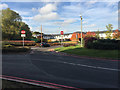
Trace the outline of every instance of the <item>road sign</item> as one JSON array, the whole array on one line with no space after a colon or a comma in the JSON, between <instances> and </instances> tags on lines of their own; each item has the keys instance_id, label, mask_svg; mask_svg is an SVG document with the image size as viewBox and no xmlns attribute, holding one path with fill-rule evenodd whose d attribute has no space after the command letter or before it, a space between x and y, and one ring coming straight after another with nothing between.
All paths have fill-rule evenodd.
<instances>
[{"instance_id":1,"label":"road sign","mask_svg":"<svg viewBox=\"0 0 120 90\"><path fill-rule=\"evenodd\" d=\"M65 34L63 33L65 32L61 31L61 35Z\"/></svg>"},{"instance_id":2,"label":"road sign","mask_svg":"<svg viewBox=\"0 0 120 90\"><path fill-rule=\"evenodd\" d=\"M21 34L25 34L26 33L25 30L21 30Z\"/></svg>"},{"instance_id":3,"label":"road sign","mask_svg":"<svg viewBox=\"0 0 120 90\"><path fill-rule=\"evenodd\" d=\"M26 37L26 36L25 32L26 34L25 30L21 30L21 37L23 37L23 49L24 47L24 37Z\"/></svg>"},{"instance_id":4,"label":"road sign","mask_svg":"<svg viewBox=\"0 0 120 90\"><path fill-rule=\"evenodd\" d=\"M26 34L21 34L21 37L26 37Z\"/></svg>"}]
</instances>

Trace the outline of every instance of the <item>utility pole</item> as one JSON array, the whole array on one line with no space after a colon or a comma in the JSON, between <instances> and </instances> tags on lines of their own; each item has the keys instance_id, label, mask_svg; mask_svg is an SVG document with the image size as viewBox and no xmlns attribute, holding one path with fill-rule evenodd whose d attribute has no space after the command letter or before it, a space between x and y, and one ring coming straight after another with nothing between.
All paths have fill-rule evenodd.
<instances>
[{"instance_id":1,"label":"utility pole","mask_svg":"<svg viewBox=\"0 0 120 90\"><path fill-rule=\"evenodd\" d=\"M81 21L81 48L82 46L82 39L83 41L82 34L82 15L80 15Z\"/></svg>"},{"instance_id":2,"label":"utility pole","mask_svg":"<svg viewBox=\"0 0 120 90\"><path fill-rule=\"evenodd\" d=\"M42 43L42 24L41 26L41 45Z\"/></svg>"}]
</instances>

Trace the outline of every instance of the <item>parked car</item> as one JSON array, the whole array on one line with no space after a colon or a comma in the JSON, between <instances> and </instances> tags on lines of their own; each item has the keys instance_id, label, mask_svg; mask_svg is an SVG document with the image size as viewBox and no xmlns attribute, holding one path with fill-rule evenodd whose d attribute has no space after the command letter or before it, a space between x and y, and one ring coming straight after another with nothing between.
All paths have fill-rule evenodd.
<instances>
[{"instance_id":1,"label":"parked car","mask_svg":"<svg viewBox=\"0 0 120 90\"><path fill-rule=\"evenodd\" d=\"M45 47L50 47L50 45L46 43L42 42L44 43L40 43L40 46Z\"/></svg>"}]
</instances>

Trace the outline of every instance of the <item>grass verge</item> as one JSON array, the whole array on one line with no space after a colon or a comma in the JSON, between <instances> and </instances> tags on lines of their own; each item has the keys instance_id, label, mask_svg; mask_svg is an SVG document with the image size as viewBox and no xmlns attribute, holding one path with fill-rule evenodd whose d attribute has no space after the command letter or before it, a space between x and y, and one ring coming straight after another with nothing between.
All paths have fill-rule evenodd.
<instances>
[{"instance_id":1,"label":"grass verge","mask_svg":"<svg viewBox=\"0 0 120 90\"><path fill-rule=\"evenodd\" d=\"M63 47L56 48L55 51L64 52L69 54L73 54L81 56L95 57L103 58L112 59L120 59L120 57L117 56L120 56L118 52L120 52L120 50L101 50L91 49L81 48L78 44L78 46Z\"/></svg>"},{"instance_id":2,"label":"grass verge","mask_svg":"<svg viewBox=\"0 0 120 90\"><path fill-rule=\"evenodd\" d=\"M25 48L21 47L12 47L8 48L2 48L2 53L24 53L30 51L32 49L29 47L23 47Z\"/></svg>"},{"instance_id":3,"label":"grass verge","mask_svg":"<svg viewBox=\"0 0 120 90\"><path fill-rule=\"evenodd\" d=\"M6 88L36 88L47 89L44 87L42 87L28 84L18 82L5 80L2 80L2 89L4 90Z\"/></svg>"}]
</instances>

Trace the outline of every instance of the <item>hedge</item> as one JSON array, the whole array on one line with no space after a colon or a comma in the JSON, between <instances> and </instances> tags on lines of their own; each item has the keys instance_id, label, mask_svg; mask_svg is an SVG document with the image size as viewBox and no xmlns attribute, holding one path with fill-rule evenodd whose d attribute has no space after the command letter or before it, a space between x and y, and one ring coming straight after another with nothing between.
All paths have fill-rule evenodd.
<instances>
[{"instance_id":1,"label":"hedge","mask_svg":"<svg viewBox=\"0 0 120 90\"><path fill-rule=\"evenodd\" d=\"M75 46L77 45L75 44L63 44L63 47Z\"/></svg>"},{"instance_id":2,"label":"hedge","mask_svg":"<svg viewBox=\"0 0 120 90\"><path fill-rule=\"evenodd\" d=\"M95 49L108 50L115 50L119 49L120 51L120 40L108 39L98 39L91 37L84 39L85 41L85 46L83 47L90 49Z\"/></svg>"},{"instance_id":3,"label":"hedge","mask_svg":"<svg viewBox=\"0 0 120 90\"><path fill-rule=\"evenodd\" d=\"M23 45L23 41L21 40L15 40L17 41L13 40L15 41L12 40L10 41L3 41L3 43L1 44L6 45L10 45L8 44L12 45L17 46L22 46ZM35 41L29 41L25 40L24 43L25 46L34 46L35 45Z\"/></svg>"},{"instance_id":4,"label":"hedge","mask_svg":"<svg viewBox=\"0 0 120 90\"><path fill-rule=\"evenodd\" d=\"M17 53L22 52L26 52L30 50L30 48L2 48L2 52L5 53L10 53L8 52L13 53L11 52Z\"/></svg>"},{"instance_id":5,"label":"hedge","mask_svg":"<svg viewBox=\"0 0 120 90\"><path fill-rule=\"evenodd\" d=\"M97 38L93 37L85 37L84 40L84 47L87 48L91 48L92 46L93 41L97 40Z\"/></svg>"}]
</instances>

